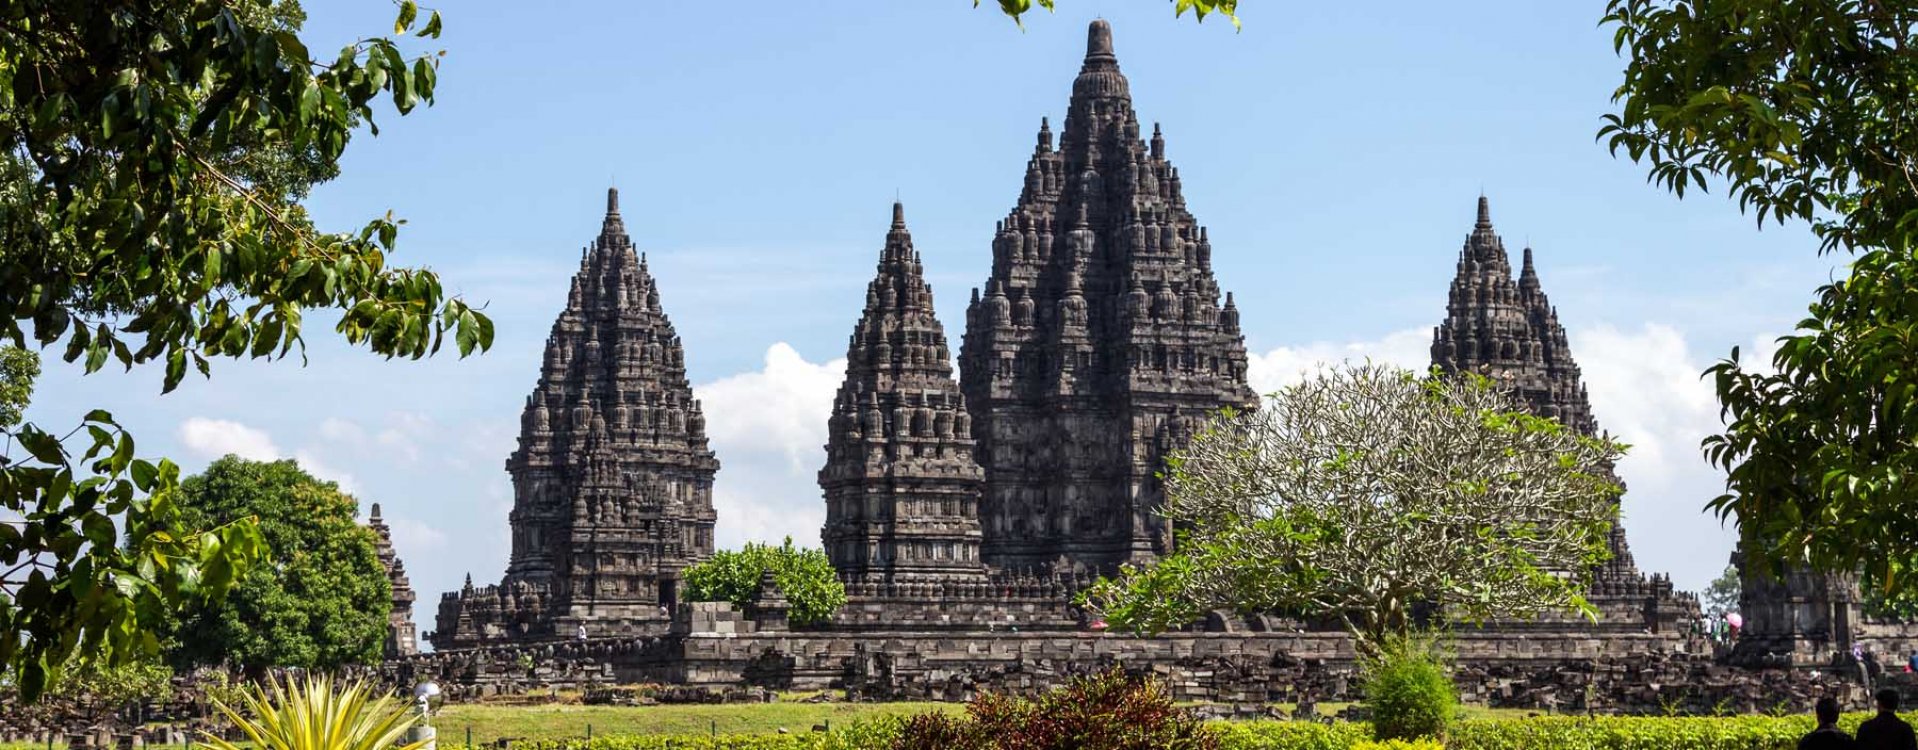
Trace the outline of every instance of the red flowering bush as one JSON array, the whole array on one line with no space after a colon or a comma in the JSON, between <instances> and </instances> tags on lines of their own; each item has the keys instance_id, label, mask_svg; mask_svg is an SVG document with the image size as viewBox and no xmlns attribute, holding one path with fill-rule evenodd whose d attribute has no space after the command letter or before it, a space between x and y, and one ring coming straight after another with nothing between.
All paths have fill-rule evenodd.
<instances>
[{"instance_id":1,"label":"red flowering bush","mask_svg":"<svg viewBox=\"0 0 1918 750\"><path fill-rule=\"evenodd\" d=\"M1079 678L1032 701L988 692L971 701L965 715L921 714L907 721L892 746L894 750L1218 750L1220 738L1191 714L1176 707L1161 685L1153 681L1128 676L1116 668L1092 676Z\"/></svg>"}]
</instances>

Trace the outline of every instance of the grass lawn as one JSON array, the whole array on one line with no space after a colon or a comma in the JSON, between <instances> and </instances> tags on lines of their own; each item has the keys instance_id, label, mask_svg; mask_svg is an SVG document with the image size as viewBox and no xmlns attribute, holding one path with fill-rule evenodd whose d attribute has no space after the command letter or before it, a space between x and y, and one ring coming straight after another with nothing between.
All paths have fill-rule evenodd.
<instances>
[{"instance_id":1,"label":"grass lawn","mask_svg":"<svg viewBox=\"0 0 1918 750\"><path fill-rule=\"evenodd\" d=\"M780 702L757 704L614 706L551 705L521 706L459 704L444 706L433 720L443 744L465 743L469 727L474 743L486 743L503 737L518 739L556 739L587 736L589 725L594 736L645 735L765 734L784 728L794 733L807 732L816 724L844 725L860 718L908 715L930 711L962 711L963 704L939 703L794 703L781 696Z\"/></svg>"}]
</instances>

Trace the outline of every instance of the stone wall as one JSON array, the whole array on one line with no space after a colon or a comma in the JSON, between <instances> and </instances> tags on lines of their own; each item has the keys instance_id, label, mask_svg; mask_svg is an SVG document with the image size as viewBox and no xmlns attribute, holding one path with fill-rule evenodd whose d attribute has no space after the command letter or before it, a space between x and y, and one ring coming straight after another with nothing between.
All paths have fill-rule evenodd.
<instances>
[{"instance_id":1,"label":"stone wall","mask_svg":"<svg viewBox=\"0 0 1918 750\"><path fill-rule=\"evenodd\" d=\"M1282 620L1260 620L1261 632L1245 631L1246 622L1222 618L1207 632L1176 632L1153 637L1064 629L907 631L789 630L741 616L724 603L689 606L672 634L656 637L557 642L541 645L448 651L388 661L382 675L399 686L438 679L453 699L534 689L649 682L718 690L738 688L841 690L858 700L967 700L984 689L1030 696L1079 675L1115 667L1164 679L1178 700L1241 705L1349 701L1357 698L1353 646L1343 633L1289 629ZM1456 679L1466 700L1491 706L1541 710L1643 714L1802 709L1820 694L1838 694L1862 705L1864 689L1847 681L1856 671L1750 670L1720 665L1707 642L1672 633L1467 631L1456 632L1451 644L1460 659Z\"/></svg>"},{"instance_id":2,"label":"stone wall","mask_svg":"<svg viewBox=\"0 0 1918 750\"><path fill-rule=\"evenodd\" d=\"M983 690L1033 696L1072 677L1115 667L1165 680L1177 700L1241 705L1349 701L1359 698L1350 642L1339 633L1180 633L1148 638L1086 632L913 633L737 632L680 634L658 638L591 641L422 655L386 663L387 678L403 685L429 676L443 682L453 700L479 695L619 682L656 682L720 690L743 686L771 689L836 689L857 700L967 700ZM1705 644L1646 634L1557 637L1466 633L1453 640L1461 663L1455 676L1465 700L1495 707L1548 711L1637 714L1802 711L1819 695L1832 694L1862 708L1866 692L1843 670L1751 670L1718 664ZM1901 673L1880 679L1912 681Z\"/></svg>"}]
</instances>

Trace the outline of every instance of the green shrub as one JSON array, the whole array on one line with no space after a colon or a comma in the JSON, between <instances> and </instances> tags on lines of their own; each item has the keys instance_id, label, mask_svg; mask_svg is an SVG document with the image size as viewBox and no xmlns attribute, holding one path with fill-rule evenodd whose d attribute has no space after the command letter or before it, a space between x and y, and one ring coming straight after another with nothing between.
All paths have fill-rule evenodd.
<instances>
[{"instance_id":1,"label":"green shrub","mask_svg":"<svg viewBox=\"0 0 1918 750\"><path fill-rule=\"evenodd\" d=\"M1448 659L1434 638L1414 636L1389 639L1382 645L1379 655L1362 660L1362 690L1370 710L1375 740L1442 738L1460 710L1457 690L1449 674Z\"/></svg>"},{"instance_id":2,"label":"green shrub","mask_svg":"<svg viewBox=\"0 0 1918 750\"><path fill-rule=\"evenodd\" d=\"M743 609L757 592L764 574L770 572L791 607L789 618L794 625L804 625L826 621L846 600L844 588L823 549L796 548L788 536L780 546L746 543L740 551L719 550L709 559L687 569L684 574L686 601L725 601Z\"/></svg>"},{"instance_id":3,"label":"green shrub","mask_svg":"<svg viewBox=\"0 0 1918 750\"><path fill-rule=\"evenodd\" d=\"M1217 750L1795 750L1797 740L1814 727L1809 715L1784 717L1758 716L1675 718L1665 717L1540 717L1521 719L1462 720L1451 724L1447 740L1373 740L1370 724L1346 722L1322 723L1286 721L1209 722L1195 728L1214 738ZM601 736L586 740L514 742L512 750L877 750L900 747L903 722L894 718L834 725L834 731L770 735ZM1073 722L1072 712L1053 714L1038 707L1060 708L1058 702L1008 700L991 711L1018 710L1025 721ZM982 727L975 722L959 733L939 736L950 744L921 747L966 748L1011 746L1014 735L1000 727L986 727L989 740L1007 745L969 745ZM1840 725L1852 733L1867 714L1845 716ZM1150 737L1127 747L1183 747L1175 743L1156 744ZM1024 745L1020 748L1102 747L1088 744ZM457 745L442 741L442 750L460 750ZM1906 714L1907 721L1918 721L1918 715ZM16 750L42 750L36 745Z\"/></svg>"},{"instance_id":4,"label":"green shrub","mask_svg":"<svg viewBox=\"0 0 1918 750\"><path fill-rule=\"evenodd\" d=\"M1172 750L1219 750L1220 737L1188 712L1177 707L1157 682L1132 678L1115 668L1094 676L1073 679L1064 687L1051 690L1032 701L987 692L970 703L965 717L934 713L911 717L892 746L893 750Z\"/></svg>"},{"instance_id":5,"label":"green shrub","mask_svg":"<svg viewBox=\"0 0 1918 750\"><path fill-rule=\"evenodd\" d=\"M1370 739L1372 735L1369 725L1361 723L1339 722L1328 724L1298 721L1255 721L1220 723L1216 725L1216 733L1221 737L1221 750L1346 750Z\"/></svg>"},{"instance_id":6,"label":"green shrub","mask_svg":"<svg viewBox=\"0 0 1918 750\"><path fill-rule=\"evenodd\" d=\"M1362 748L1370 750L1480 750L1795 750L1798 740L1814 727L1810 716L1798 715L1784 717L1762 716L1712 717L1538 717L1522 719L1465 720L1453 723L1443 744L1428 740L1371 742L1371 729L1367 724L1338 722L1331 725L1278 721L1232 723L1219 727L1221 750L1344 750ZM1845 716L1840 725L1852 733L1867 714ZM1918 715L1907 714L1907 720L1918 720Z\"/></svg>"},{"instance_id":7,"label":"green shrub","mask_svg":"<svg viewBox=\"0 0 1918 750\"><path fill-rule=\"evenodd\" d=\"M903 722L892 716L834 725L831 732L805 732L789 734L675 735L621 735L596 737L591 740L580 739L512 742L511 750L878 750L892 746ZM440 742L441 750L461 750L446 742ZM491 745L463 750L491 750Z\"/></svg>"},{"instance_id":8,"label":"green shrub","mask_svg":"<svg viewBox=\"0 0 1918 750\"><path fill-rule=\"evenodd\" d=\"M1401 740L1362 741L1352 746L1352 750L1445 750L1444 746L1435 740L1427 739Z\"/></svg>"}]
</instances>

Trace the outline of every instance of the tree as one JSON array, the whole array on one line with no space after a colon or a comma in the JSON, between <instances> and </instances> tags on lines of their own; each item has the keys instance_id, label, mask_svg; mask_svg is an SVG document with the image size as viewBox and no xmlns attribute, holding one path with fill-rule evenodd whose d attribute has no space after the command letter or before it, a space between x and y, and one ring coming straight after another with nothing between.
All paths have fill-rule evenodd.
<instances>
[{"instance_id":1,"label":"tree","mask_svg":"<svg viewBox=\"0 0 1918 750\"><path fill-rule=\"evenodd\" d=\"M1918 437L1918 309L1918 184L1912 175L1918 143L1913 94L1918 91L1918 59L1909 48L1918 10L1909 0L1761 0L1704 3L1669 0L1611 0L1605 20L1615 30L1615 46L1630 57L1615 95L1616 109L1598 134L1612 149L1648 166L1650 180L1680 196L1716 180L1763 224L1807 221L1821 241L1820 251L1853 253L1849 275L1818 288L1807 317L1779 343L1769 371L1747 368L1738 349L1708 371L1721 402L1726 431L1703 442L1708 460L1727 471L1726 492L1708 504L1715 513L1736 521L1747 566L1770 576L1799 563L1826 570L1863 571L1868 588L1899 589L1918 564L1918 520L1907 511L1917 501Z\"/></svg>"},{"instance_id":2,"label":"tree","mask_svg":"<svg viewBox=\"0 0 1918 750\"><path fill-rule=\"evenodd\" d=\"M689 568L685 571L686 594L688 601L727 601L742 609L753 599L765 573L772 572L774 581L791 605L790 622L801 625L826 621L837 608L847 602L844 588L823 549L796 549L788 536L780 547L749 542L738 551L720 550L710 559Z\"/></svg>"},{"instance_id":3,"label":"tree","mask_svg":"<svg viewBox=\"0 0 1918 750\"><path fill-rule=\"evenodd\" d=\"M1165 516L1181 531L1175 553L1147 566L1125 566L1116 579L1102 579L1085 594L1086 605L1115 625L1148 632L1186 625L1217 608L1321 612L1340 616L1364 653L1414 628L1413 605L1437 604L1451 615L1474 621L1568 607L1590 612L1579 575L1603 559L1619 488L1606 468L1624 448L1608 439L1586 437L1549 419L1527 415L1486 379L1474 375L1417 377L1413 372L1369 363L1321 373L1271 396L1257 413L1223 412L1167 463Z\"/></svg>"},{"instance_id":4,"label":"tree","mask_svg":"<svg viewBox=\"0 0 1918 750\"><path fill-rule=\"evenodd\" d=\"M1721 574L1711 582L1703 593L1706 617L1714 620L1721 619L1726 614L1739 611L1742 586L1739 572L1736 566L1728 566Z\"/></svg>"},{"instance_id":5,"label":"tree","mask_svg":"<svg viewBox=\"0 0 1918 750\"><path fill-rule=\"evenodd\" d=\"M191 525L214 526L243 517L256 518L270 555L248 572L223 602L197 606L185 612L172 632L169 657L178 668L231 663L255 672L268 667L294 667L330 670L346 664L373 662L379 659L392 605L388 576L376 557L373 533L356 522L357 502L334 483L313 478L291 460L257 462L228 455L182 483L182 515Z\"/></svg>"},{"instance_id":6,"label":"tree","mask_svg":"<svg viewBox=\"0 0 1918 750\"><path fill-rule=\"evenodd\" d=\"M338 334L381 355L417 358L435 353L449 332L461 356L491 346L492 322L460 300L445 295L435 273L389 265L400 223L388 215L347 233L320 231L297 204L311 183L331 177L353 131L362 124L377 133L373 113L383 97L402 115L433 99L438 57L405 58L394 38L368 37L327 58L313 55L298 36L298 5L257 0L23 0L0 9L0 310L0 340L61 346L63 358L96 372L111 358L125 367L163 361L163 391L177 386L190 365L207 376L213 357L279 358L301 347L304 310L338 310ZM157 647L150 627L176 607L219 595L259 552L257 533L246 520L206 531L180 525L173 505L179 471L170 462L135 460L133 439L104 411L94 410L69 435L82 435L76 460L60 437L29 424L8 428L0 468L0 510L23 519L0 526L0 614L0 667L15 671L24 700L34 700L60 665L76 652L115 662ZM393 33L438 37L441 20L402 0Z\"/></svg>"},{"instance_id":7,"label":"tree","mask_svg":"<svg viewBox=\"0 0 1918 750\"><path fill-rule=\"evenodd\" d=\"M25 409L30 402L33 386L40 373L40 361L37 353L31 350L8 346L0 346L0 429L10 429L22 421Z\"/></svg>"}]
</instances>

